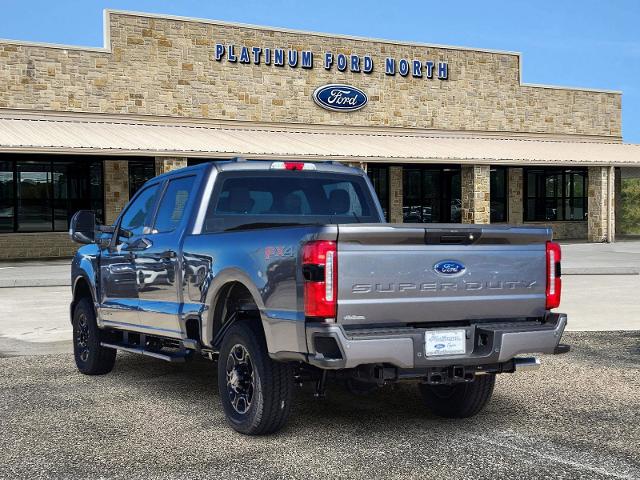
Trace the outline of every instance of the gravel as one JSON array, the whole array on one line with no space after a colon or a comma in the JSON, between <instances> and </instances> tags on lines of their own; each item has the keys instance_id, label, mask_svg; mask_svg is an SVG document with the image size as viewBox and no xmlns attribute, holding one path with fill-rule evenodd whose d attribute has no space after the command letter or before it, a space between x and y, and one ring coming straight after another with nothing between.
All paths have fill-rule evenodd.
<instances>
[{"instance_id":1,"label":"gravel","mask_svg":"<svg viewBox=\"0 0 640 480\"><path fill-rule=\"evenodd\" d=\"M227 427L218 401L214 365L204 360L185 365L168 364L149 358L120 353L113 373L98 378L78 374L68 353L0 358L0 478L203 478L207 477L274 478L572 478L640 478L640 332L566 333L563 340L574 345L571 353L561 356L544 356L541 370L499 376L493 400L482 413L471 419L453 421L436 418L423 408L414 385L388 386L367 397L355 397L336 384L331 386L326 401L316 401L308 391L298 391L290 423L281 433L267 437L243 437Z\"/></svg>"}]
</instances>

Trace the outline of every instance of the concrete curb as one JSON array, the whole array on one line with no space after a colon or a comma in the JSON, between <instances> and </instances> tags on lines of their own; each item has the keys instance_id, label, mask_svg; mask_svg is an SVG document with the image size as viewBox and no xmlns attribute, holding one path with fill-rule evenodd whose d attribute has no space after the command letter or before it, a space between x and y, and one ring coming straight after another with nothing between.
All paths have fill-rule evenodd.
<instances>
[{"instance_id":1,"label":"concrete curb","mask_svg":"<svg viewBox=\"0 0 640 480\"><path fill-rule=\"evenodd\" d=\"M42 279L22 280L0 280L0 288L14 288L37 287L70 287L70 280L50 279Z\"/></svg>"}]
</instances>

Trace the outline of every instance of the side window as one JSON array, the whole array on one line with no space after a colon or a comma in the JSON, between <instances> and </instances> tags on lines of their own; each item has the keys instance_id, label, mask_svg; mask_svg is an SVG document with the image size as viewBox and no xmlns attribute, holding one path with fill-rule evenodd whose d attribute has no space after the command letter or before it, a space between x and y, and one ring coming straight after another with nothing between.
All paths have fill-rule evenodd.
<instances>
[{"instance_id":1,"label":"side window","mask_svg":"<svg viewBox=\"0 0 640 480\"><path fill-rule=\"evenodd\" d=\"M129 205L122 218L119 229L118 236L118 242L126 238L122 230L128 230L133 236L141 235L145 226L149 224L158 193L159 188L158 184L145 188L136 199Z\"/></svg>"},{"instance_id":2,"label":"side window","mask_svg":"<svg viewBox=\"0 0 640 480\"><path fill-rule=\"evenodd\" d=\"M194 176L189 176L176 179L170 181L161 201L155 223L153 233L166 233L174 231L181 221L184 215L188 202L195 178Z\"/></svg>"}]
</instances>

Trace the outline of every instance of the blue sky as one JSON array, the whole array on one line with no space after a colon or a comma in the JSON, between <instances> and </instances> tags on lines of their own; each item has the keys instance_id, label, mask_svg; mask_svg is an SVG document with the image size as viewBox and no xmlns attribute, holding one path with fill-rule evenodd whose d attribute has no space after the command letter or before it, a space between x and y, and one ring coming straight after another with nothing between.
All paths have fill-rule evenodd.
<instances>
[{"instance_id":1,"label":"blue sky","mask_svg":"<svg viewBox=\"0 0 640 480\"><path fill-rule=\"evenodd\" d=\"M4 38L94 46L102 46L102 9L111 8L206 18L333 33L523 52L523 82L623 90L623 135L626 142L640 143L640 0L597 1L593 0L552 1L474 0L441 1L421 0L351 1L347 0L299 1L236 0L232 1L156 0L2 0L2 16L0 22L0 38Z\"/></svg>"}]
</instances>

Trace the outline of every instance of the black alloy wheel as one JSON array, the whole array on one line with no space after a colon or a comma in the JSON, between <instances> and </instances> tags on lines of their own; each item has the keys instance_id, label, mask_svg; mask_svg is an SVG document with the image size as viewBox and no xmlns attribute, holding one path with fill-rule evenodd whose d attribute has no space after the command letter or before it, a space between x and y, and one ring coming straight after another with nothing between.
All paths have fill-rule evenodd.
<instances>
[{"instance_id":1,"label":"black alloy wheel","mask_svg":"<svg viewBox=\"0 0 640 480\"><path fill-rule=\"evenodd\" d=\"M230 402L235 411L240 414L246 414L251 405L255 388L255 382L253 366L250 355L244 346L240 344L236 344L231 349L227 358L226 367L227 389Z\"/></svg>"},{"instance_id":2,"label":"black alloy wheel","mask_svg":"<svg viewBox=\"0 0 640 480\"><path fill-rule=\"evenodd\" d=\"M102 346L101 343L104 333L98 328L92 303L89 298L83 298L74 306L72 323L73 333L73 338L74 358L78 369L81 373L89 375L100 375L108 373L112 370L115 363L116 355L116 350Z\"/></svg>"}]
</instances>

